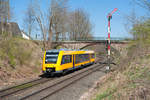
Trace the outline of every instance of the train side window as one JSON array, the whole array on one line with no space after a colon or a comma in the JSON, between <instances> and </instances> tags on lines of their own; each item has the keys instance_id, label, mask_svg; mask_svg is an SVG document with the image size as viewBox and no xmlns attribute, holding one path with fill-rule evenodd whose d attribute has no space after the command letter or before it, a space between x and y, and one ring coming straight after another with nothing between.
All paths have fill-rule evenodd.
<instances>
[{"instance_id":1,"label":"train side window","mask_svg":"<svg viewBox=\"0 0 150 100\"><path fill-rule=\"evenodd\" d=\"M95 58L95 54L91 54L91 58Z\"/></svg>"},{"instance_id":2,"label":"train side window","mask_svg":"<svg viewBox=\"0 0 150 100\"><path fill-rule=\"evenodd\" d=\"M83 61L88 61L89 59L89 54L84 54L83 57L84 55Z\"/></svg>"},{"instance_id":3,"label":"train side window","mask_svg":"<svg viewBox=\"0 0 150 100\"><path fill-rule=\"evenodd\" d=\"M77 54L76 57L75 62L76 64L79 63L86 61L90 60L89 59L89 54Z\"/></svg>"},{"instance_id":4,"label":"train side window","mask_svg":"<svg viewBox=\"0 0 150 100\"><path fill-rule=\"evenodd\" d=\"M90 55L88 54L86 54L86 60L88 61L90 59Z\"/></svg>"},{"instance_id":5,"label":"train side window","mask_svg":"<svg viewBox=\"0 0 150 100\"><path fill-rule=\"evenodd\" d=\"M81 59L81 55L80 54L76 54L75 57L75 62L76 64L82 62L80 61Z\"/></svg>"},{"instance_id":6,"label":"train side window","mask_svg":"<svg viewBox=\"0 0 150 100\"><path fill-rule=\"evenodd\" d=\"M73 62L72 61L72 55L65 55L62 57L62 61L61 64L65 64Z\"/></svg>"}]
</instances>

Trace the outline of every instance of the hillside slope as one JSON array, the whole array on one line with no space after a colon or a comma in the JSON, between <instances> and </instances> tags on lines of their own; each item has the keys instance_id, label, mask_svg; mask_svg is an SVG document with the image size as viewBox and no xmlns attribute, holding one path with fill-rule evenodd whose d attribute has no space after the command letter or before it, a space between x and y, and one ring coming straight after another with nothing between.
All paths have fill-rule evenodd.
<instances>
[{"instance_id":1,"label":"hillside slope","mask_svg":"<svg viewBox=\"0 0 150 100\"><path fill-rule=\"evenodd\" d=\"M100 79L86 95L82 96L87 98L84 98L81 100L150 100L150 43L146 41L133 41L135 42L131 42L127 50L127 55L123 57L122 58L118 64L118 68L113 72L109 73L105 76L101 78Z\"/></svg>"},{"instance_id":2,"label":"hillside slope","mask_svg":"<svg viewBox=\"0 0 150 100\"><path fill-rule=\"evenodd\" d=\"M43 55L43 53L40 46L32 41L28 40L26 40L19 38L10 38L6 40L4 39L0 41L0 75L0 85L4 85L4 83L12 83L17 80L19 79L32 77L39 74L41 70L41 64L42 60L41 58Z\"/></svg>"}]
</instances>

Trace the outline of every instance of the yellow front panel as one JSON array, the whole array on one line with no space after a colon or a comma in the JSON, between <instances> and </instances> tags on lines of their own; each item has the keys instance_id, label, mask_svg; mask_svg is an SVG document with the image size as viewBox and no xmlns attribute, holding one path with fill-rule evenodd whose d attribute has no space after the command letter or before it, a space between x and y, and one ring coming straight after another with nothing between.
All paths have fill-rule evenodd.
<instances>
[{"instance_id":1,"label":"yellow front panel","mask_svg":"<svg viewBox=\"0 0 150 100\"><path fill-rule=\"evenodd\" d=\"M56 64L45 64L45 67L48 68L54 68Z\"/></svg>"},{"instance_id":2,"label":"yellow front panel","mask_svg":"<svg viewBox=\"0 0 150 100\"><path fill-rule=\"evenodd\" d=\"M50 64L52 63L46 64L45 63L46 50L44 54L43 61L42 70L45 71L47 67L48 68L54 68L54 66L56 71L56 68L58 72L59 71L58 67L59 69L59 63L61 59L59 55L58 54L57 63L55 64Z\"/></svg>"},{"instance_id":3,"label":"yellow front panel","mask_svg":"<svg viewBox=\"0 0 150 100\"><path fill-rule=\"evenodd\" d=\"M42 70L45 71L46 70L45 65L45 60L46 50L43 57Z\"/></svg>"}]
</instances>

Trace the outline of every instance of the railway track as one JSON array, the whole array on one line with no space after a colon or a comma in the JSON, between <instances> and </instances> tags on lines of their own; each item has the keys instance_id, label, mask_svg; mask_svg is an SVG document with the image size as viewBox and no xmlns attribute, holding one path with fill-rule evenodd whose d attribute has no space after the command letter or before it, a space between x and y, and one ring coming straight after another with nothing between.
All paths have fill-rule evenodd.
<instances>
[{"instance_id":1,"label":"railway track","mask_svg":"<svg viewBox=\"0 0 150 100\"><path fill-rule=\"evenodd\" d=\"M22 84L7 88L7 89L0 90L0 99L2 99L9 96L18 92L23 91L25 90L33 87L46 82L51 80L53 79L48 78L50 79L44 78L38 78L40 79L36 79Z\"/></svg>"},{"instance_id":2,"label":"railway track","mask_svg":"<svg viewBox=\"0 0 150 100\"><path fill-rule=\"evenodd\" d=\"M25 99L32 100L43 100L48 98L52 95L71 85L72 84L73 84L79 80L96 71L103 68L105 65L96 64L87 68L83 69L77 73L73 73L69 75L65 76L61 79L60 78L57 80L56 80L51 84L47 87L45 87L37 91L25 96L19 99L23 100L27 100Z\"/></svg>"},{"instance_id":3,"label":"railway track","mask_svg":"<svg viewBox=\"0 0 150 100\"><path fill-rule=\"evenodd\" d=\"M74 73L64 76L60 78L41 78L30 81L16 86L11 87L6 89L0 90L0 100L2 99L3 100L12 100L10 99L15 93L15 95L23 92L24 91L29 90L27 89L32 89L32 87L35 87L39 85L44 83L49 82L54 83L52 84L51 84L47 87L41 89L33 93L25 95L24 97L19 97L19 99L24 100L29 98L29 99L36 96L37 95L38 95L43 92L48 90L51 89L52 90L51 91L46 93L50 93L49 94L41 96L40 95L40 99L44 99L48 97L53 94L54 94L58 91L66 87L66 85L70 85L74 83L74 81L76 81L82 78L84 78L84 77L97 70L97 69L95 70L95 68L98 68L95 66L98 66L100 65L98 63L94 65L89 67L83 69L76 73ZM60 88L58 85L59 85L64 86ZM58 86L59 88L60 89L55 88ZM52 89L50 88L52 88L54 89ZM70 83L67 83L68 82ZM62 84L64 85L61 85Z\"/></svg>"}]
</instances>

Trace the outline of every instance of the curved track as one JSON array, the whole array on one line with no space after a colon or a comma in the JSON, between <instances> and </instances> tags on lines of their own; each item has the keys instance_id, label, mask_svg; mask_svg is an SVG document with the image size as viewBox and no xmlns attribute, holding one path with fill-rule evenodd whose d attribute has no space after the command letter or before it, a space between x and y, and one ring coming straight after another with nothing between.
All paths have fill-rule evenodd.
<instances>
[{"instance_id":1,"label":"curved track","mask_svg":"<svg viewBox=\"0 0 150 100\"><path fill-rule=\"evenodd\" d=\"M52 84L47 87L45 87L35 92L25 96L20 99L23 100L27 100L25 99L32 100L36 100L38 96L38 99L43 100L58 92L59 91L60 91L65 88L72 84L73 84L79 80L87 76L88 75L89 75L94 72L104 67L104 65L101 65L101 66L98 64L91 66L87 68L83 69L77 73L74 73L66 76L61 79L57 80L54 81L53 84Z\"/></svg>"},{"instance_id":2,"label":"curved track","mask_svg":"<svg viewBox=\"0 0 150 100\"><path fill-rule=\"evenodd\" d=\"M33 87L36 87L42 85L40 84L49 83L50 81L51 85L50 83L49 85L42 88L43 87L38 88L40 89L35 91L36 92L30 93L23 95L23 97L16 97L22 100L28 99L32 99L34 100L38 99L35 97L39 97L41 98L37 98L42 100L45 99L61 90L70 85L81 79L94 72L104 67L104 65L100 65L97 60L96 64L89 67L83 68L82 70L78 71L74 72L76 73L69 74L59 78L41 78L30 81L19 85L15 86L2 90L0 90L0 99L5 100L5 99L7 100L11 100L11 97L13 97L13 95L23 93L24 91L28 91L28 89L32 90ZM44 94L43 96L43 93L47 93L49 94ZM47 91L49 92L46 92Z\"/></svg>"},{"instance_id":3,"label":"curved track","mask_svg":"<svg viewBox=\"0 0 150 100\"><path fill-rule=\"evenodd\" d=\"M53 79L48 78L50 79L44 78L38 78L40 79L36 79L22 84L15 86L5 89L1 90L0 93L0 97L1 99L16 93L22 91L27 90L25 89L32 88L33 86L37 86L38 85L46 82L51 80Z\"/></svg>"}]
</instances>

